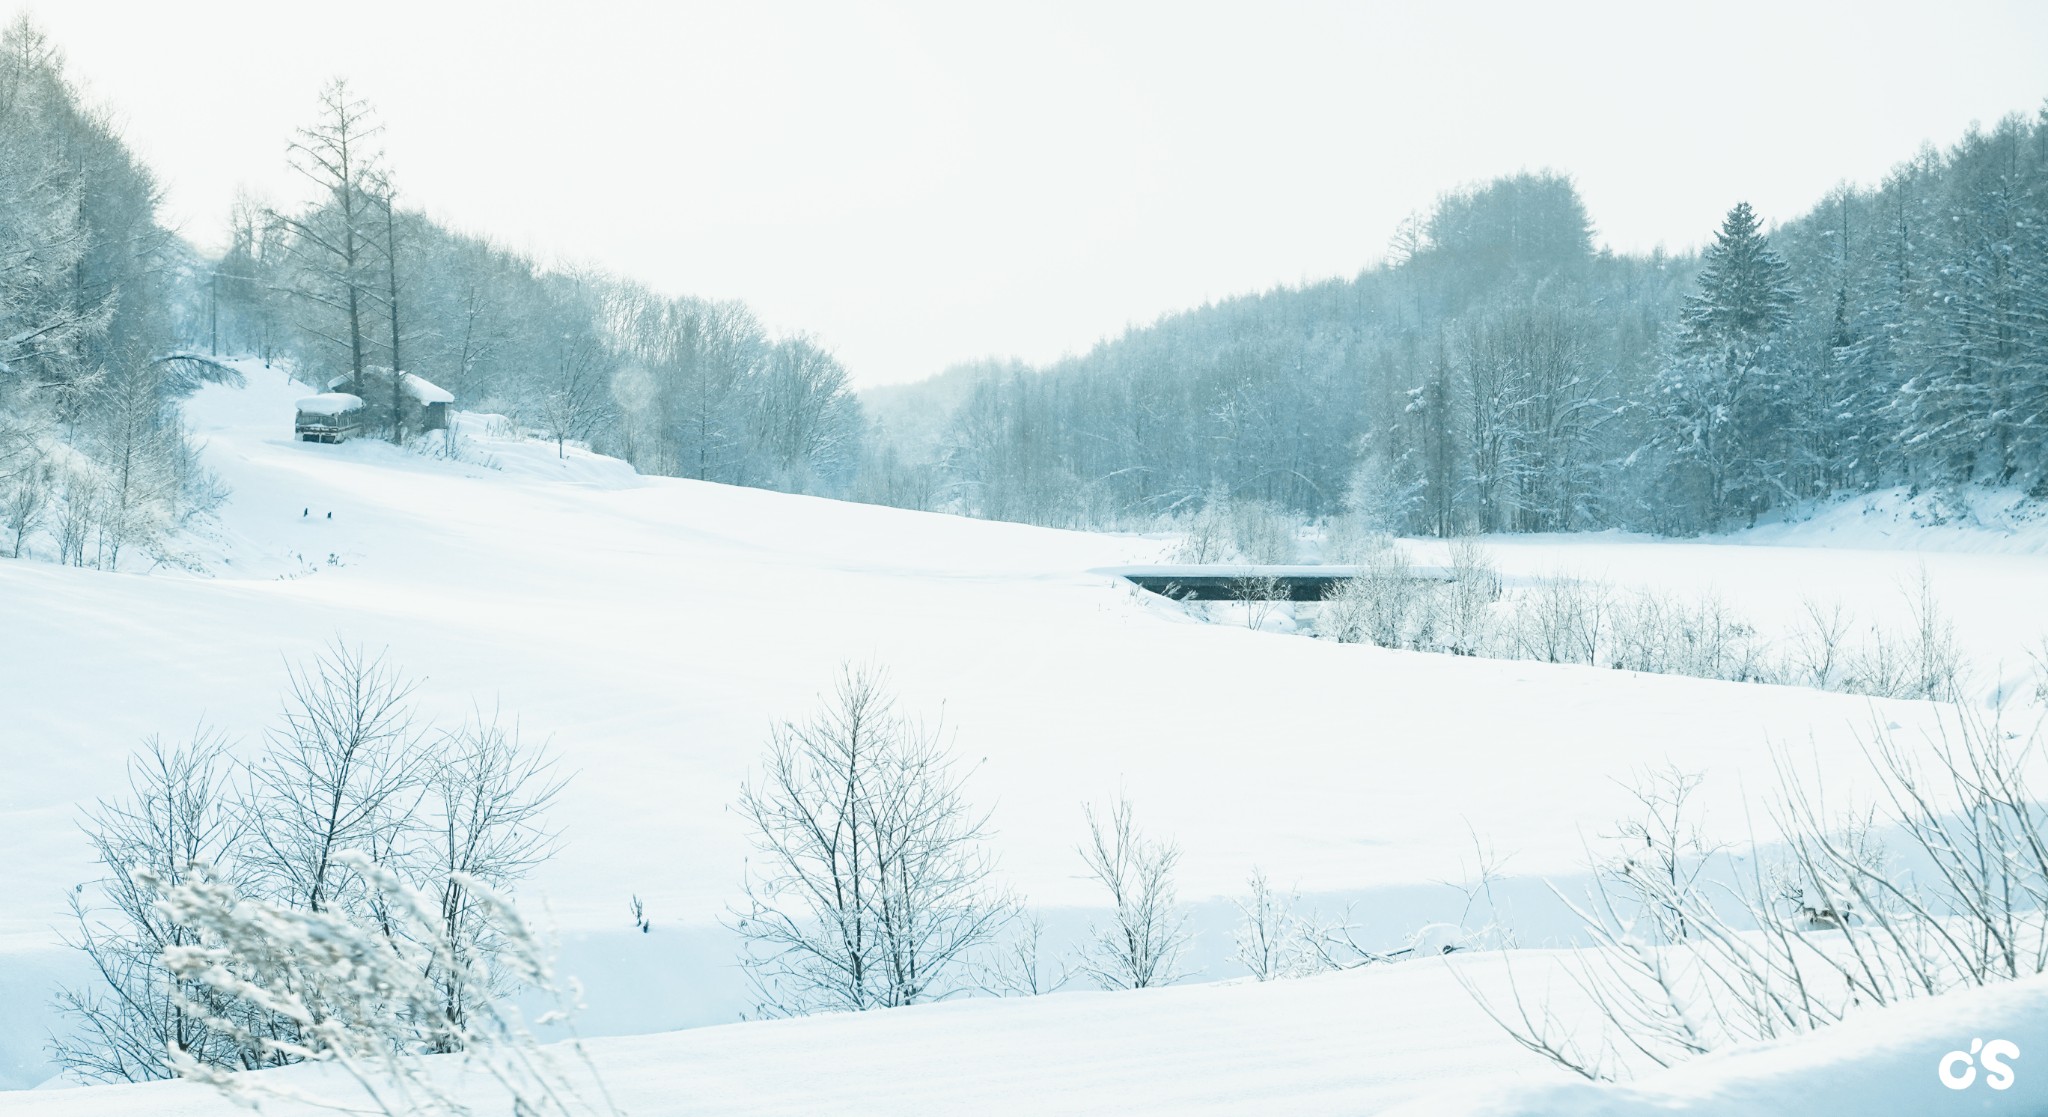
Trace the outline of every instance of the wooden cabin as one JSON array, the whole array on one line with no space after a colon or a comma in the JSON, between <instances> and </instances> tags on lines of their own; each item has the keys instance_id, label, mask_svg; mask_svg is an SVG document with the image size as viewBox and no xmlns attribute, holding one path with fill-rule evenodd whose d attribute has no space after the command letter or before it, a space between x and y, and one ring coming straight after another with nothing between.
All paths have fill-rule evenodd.
<instances>
[{"instance_id":1,"label":"wooden cabin","mask_svg":"<svg viewBox=\"0 0 2048 1117\"><path fill-rule=\"evenodd\" d=\"M342 442L361 433L365 401L356 395L331 391L299 399L296 404L295 433L297 440L332 444Z\"/></svg>"},{"instance_id":2,"label":"wooden cabin","mask_svg":"<svg viewBox=\"0 0 2048 1117\"><path fill-rule=\"evenodd\" d=\"M449 425L449 412L455 399L451 393L417 375L378 366L364 368L358 391L357 379L351 373L335 377L327 383L329 393L353 393L361 402L360 427L366 431L382 434L391 431L393 407L397 408L399 430L408 436L431 430L446 430Z\"/></svg>"},{"instance_id":3,"label":"wooden cabin","mask_svg":"<svg viewBox=\"0 0 2048 1117\"><path fill-rule=\"evenodd\" d=\"M404 430L411 431L444 430L448 428L449 420L448 412L454 400L451 393L414 374L400 373L403 394L408 405L404 421Z\"/></svg>"}]
</instances>

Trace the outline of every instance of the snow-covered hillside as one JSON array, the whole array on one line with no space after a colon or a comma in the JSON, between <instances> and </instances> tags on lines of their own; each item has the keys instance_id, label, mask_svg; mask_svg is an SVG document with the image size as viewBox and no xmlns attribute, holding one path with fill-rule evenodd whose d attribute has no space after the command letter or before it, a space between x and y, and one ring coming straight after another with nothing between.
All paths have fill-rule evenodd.
<instances>
[{"instance_id":1,"label":"snow-covered hillside","mask_svg":"<svg viewBox=\"0 0 2048 1117\"><path fill-rule=\"evenodd\" d=\"M714 928L739 879L744 843L729 804L775 719L803 714L843 661L885 665L908 707L943 718L960 754L976 763L968 792L990 808L1005 877L1040 908L1076 909L1097 903L1075 856L1083 801L1127 789L1152 827L1182 843L1181 892L1193 901L1236 894L1253 864L1310 894L1437 887L1471 873L1475 835L1522 878L1577 870L1583 841L1625 810L1619 777L1667 761L1708 772L1706 807L1734 833L1743 787L1768 784L1773 746L1795 747L1854 785L1862 729L1927 724L1931 708L1796 689L1379 650L1194 623L1089 569L1159 558L1161 540L1053 531L636 475L616 461L492 436L472 417L465 461L436 460L368 441L328 447L290 440L292 386L280 372L245 363L247 388L206 387L187 412L232 497L191 551L202 573L109 574L30 563L0 563L0 708L7 737L0 820L0 1084L29 1085L44 1073L36 1053L68 890L94 873L76 824L79 805L121 788L123 758L145 734L182 735L203 722L253 743L273 720L286 666L337 640L381 650L425 680L421 704L438 715L498 704L576 773L554 816L567 845L527 886L590 974L598 1030L649 1030L734 1018L729 946ZM1296 983L932 1007L883 1018L795 1021L604 1044L648 1112L775 1087L751 1112L818 1112L814 1080L767 1070L721 1079L735 1051L769 1069L803 1051L848 1049L843 1112L895 1098L909 1111L957 1112L966 1098L1005 1097L1021 1111L1231 1110L1368 1112L1432 1086L1552 1073L1498 1036L1436 963ZM1503 542L1501 564L1715 588L1748 609L1781 610L1810 590L1883 611L1922 562L1979 659L2014 663L2048 625L2048 556L1825 549L1788 536L1771 547L1598 538ZM856 1051L904 1048L951 1083L914 1104L890 1093L887 1063ZM1230 1095L1175 1068L1228 1058L1250 1068ZM114 1112L130 1094L97 1092L49 1102L51 1112ZM1061 1101L1030 1105L1041 1075L1063 1080ZM627 903L638 895L656 933L635 935ZM151 1094L153 1110L173 1113L176 1088Z\"/></svg>"}]
</instances>

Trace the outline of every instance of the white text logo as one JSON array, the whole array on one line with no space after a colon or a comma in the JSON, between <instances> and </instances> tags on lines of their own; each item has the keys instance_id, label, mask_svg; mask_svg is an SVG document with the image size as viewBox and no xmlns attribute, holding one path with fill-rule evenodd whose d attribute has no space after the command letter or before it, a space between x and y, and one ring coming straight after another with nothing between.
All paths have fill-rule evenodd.
<instances>
[{"instance_id":1,"label":"white text logo","mask_svg":"<svg viewBox=\"0 0 2048 1117\"><path fill-rule=\"evenodd\" d=\"M1980 1065L1984 1073L1984 1084L1995 1090L2005 1090L2013 1084L2015 1072L2006 1060L2016 1059L2021 1055L2018 1046L2009 1040L1995 1039L1988 1042L1973 1038L1967 1051L1952 1051L1943 1056L1938 1065L1938 1075L1943 1085L1952 1090L1966 1090L1976 1082Z\"/></svg>"}]
</instances>

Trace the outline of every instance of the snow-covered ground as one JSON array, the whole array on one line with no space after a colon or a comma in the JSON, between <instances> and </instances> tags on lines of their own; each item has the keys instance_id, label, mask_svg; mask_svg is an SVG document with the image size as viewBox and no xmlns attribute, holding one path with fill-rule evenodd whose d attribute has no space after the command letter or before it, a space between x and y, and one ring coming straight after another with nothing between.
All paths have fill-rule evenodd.
<instances>
[{"instance_id":1,"label":"snow-covered ground","mask_svg":"<svg viewBox=\"0 0 2048 1117\"><path fill-rule=\"evenodd\" d=\"M1856 738L1875 721L1914 730L1932 708L1796 689L1390 651L1194 623L1090 569L1159 559L1162 541L1029 528L636 475L616 461L470 431L468 462L438 461L367 441L332 447L291 441L292 402L305 391L253 364L247 389L204 388L187 413L233 497L190 551L199 572L109 573L0 562L0 728L0 1084L28 1085L45 1073L37 1056L67 891L94 873L76 826L79 805L122 787L122 760L141 737L211 724L252 743L273 719L286 665L338 639L380 650L425 679L422 706L447 718L497 703L577 774L554 814L568 844L523 893L561 928L571 968L593 976L593 1024L600 1031L653 1030L734 1017L729 945L714 926L739 877L743 840L728 805L775 719L803 714L843 661L885 664L908 707L943 717L993 818L1005 876L1037 906L1073 910L1096 902L1074 854L1082 800L1128 791L1148 828L1180 840L1182 895L1195 901L1236 894L1253 864L1310 894L1390 895L1469 875L1475 834L1520 878L1575 871L1585 839L1623 812L1628 772L1667 761L1709 773L1704 804L1729 834L1745 828L1741 790L1768 785L1772 747L1793 747L1852 784L1862 765ZM1148 1080L1155 1110L1189 1112L1224 1079L1183 1079L1181 1066L1253 1066L1216 1105L1236 1111L1368 1111L1431 1088L1551 1074L1504 1042L1436 963L1299 982L942 1006L901 1015L738 1026L602 1044L655 1113L698 1097L758 1096L753 1112L818 1112L817 1071L768 1073L745 1088L718 1067L752 1058L769 1071L805 1051L871 1046L943 1072L929 1098L893 1111L955 1112L991 1095L1025 1108L1040 1077L1101 1084L1032 1111L1128 1111ZM1748 613L1774 614L1822 592L1869 617L1903 608L1899 588L1923 565L1976 659L2017 669L2048 627L2048 547L2002 543L2034 527L1939 530L1943 550L1920 550L1839 509L1836 517L1690 544L1608 536L1499 541L1498 560L1511 573L1564 569L1626 583L1714 589ZM843 1113L890 1099L884 1059L845 1071ZM0 1099L59 1112L116 1112L121 1092ZM627 903L643 898L656 933L633 934ZM181 1092L161 1091L148 1108L170 1113Z\"/></svg>"},{"instance_id":2,"label":"snow-covered ground","mask_svg":"<svg viewBox=\"0 0 2048 1117\"><path fill-rule=\"evenodd\" d=\"M1370 1115L1409 1117L1935 1117L1946 1114L2038 1114L2048 1108L2048 1079L2029 1060L2048 1050L2048 981L2037 979L1870 1012L1795 1041L1721 1053L1620 1086L1587 1084L1522 1052L1475 1007L1459 976L1498 996L1501 971L1497 956L1474 953L1260 985L1242 981L1116 993L1077 993L1020 1000L956 1002L866 1014L840 1014L588 1041L586 1049L620 1111L638 1117L792 1117L824 1113L853 1117L940 1117L953 1114ZM224 1117L241 1111L206 1087L179 1082L0 1094L0 1114L100 1117L146 1112L164 1117ZM1992 1089L1986 1068L1964 1091L1943 1086L1936 1069L1946 1054L2001 1037L2020 1047L2008 1088ZM327 1100L350 1100L346 1085L286 1070L286 1085ZM1557 959L1546 952L1521 952L1518 979L1539 984ZM310 1114L320 1110L271 1102L265 1113ZM472 1097L490 1097L482 1083L471 1084Z\"/></svg>"}]
</instances>

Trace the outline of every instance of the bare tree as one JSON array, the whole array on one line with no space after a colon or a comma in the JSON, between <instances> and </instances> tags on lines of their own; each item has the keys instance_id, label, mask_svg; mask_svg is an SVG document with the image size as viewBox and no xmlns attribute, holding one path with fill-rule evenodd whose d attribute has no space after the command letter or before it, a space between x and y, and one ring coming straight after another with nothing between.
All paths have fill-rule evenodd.
<instances>
[{"instance_id":1,"label":"bare tree","mask_svg":"<svg viewBox=\"0 0 2048 1117\"><path fill-rule=\"evenodd\" d=\"M251 821L246 864L269 899L307 910L352 909L371 900L359 880L336 856L347 849L387 858L418 825L417 809L426 793L430 759L409 703L417 686L379 656L336 643L308 667L291 667L281 727L269 735L269 751L252 769L245 810Z\"/></svg>"},{"instance_id":2,"label":"bare tree","mask_svg":"<svg viewBox=\"0 0 2048 1117\"><path fill-rule=\"evenodd\" d=\"M596 311L584 307L581 300L573 300L557 310L563 321L550 324L553 336L545 374L530 387L525 412L557 446L558 458L566 457L566 441L587 439L614 415L610 388L617 366L601 337L587 326ZM582 311L582 322L562 311Z\"/></svg>"},{"instance_id":3,"label":"bare tree","mask_svg":"<svg viewBox=\"0 0 2048 1117\"><path fill-rule=\"evenodd\" d=\"M746 939L742 958L767 1014L892 1007L941 998L974 985L973 954L996 936L1016 907L992 882L994 861L986 849L987 815L971 808L941 738L900 716L879 670L848 667L824 708L808 722L788 722L774 729L762 773L742 787L737 809L749 825L759 860L748 867L744 904L733 911L733 927Z\"/></svg>"},{"instance_id":4,"label":"bare tree","mask_svg":"<svg viewBox=\"0 0 2048 1117\"><path fill-rule=\"evenodd\" d=\"M1281 602L1286 600L1286 584L1278 577L1257 572L1257 568L1246 568L1229 582L1231 598L1242 606L1245 626L1255 631L1263 629L1267 620L1282 607Z\"/></svg>"},{"instance_id":5,"label":"bare tree","mask_svg":"<svg viewBox=\"0 0 2048 1117\"><path fill-rule=\"evenodd\" d=\"M52 470L40 455L36 455L16 470L0 504L0 525L4 525L12 539L11 556L21 558L27 536L41 526L49 501L52 484Z\"/></svg>"},{"instance_id":6,"label":"bare tree","mask_svg":"<svg viewBox=\"0 0 2048 1117\"><path fill-rule=\"evenodd\" d=\"M83 567L93 525L97 521L101 486L88 467L65 469L61 490L61 501L55 526L59 547L59 563Z\"/></svg>"},{"instance_id":7,"label":"bare tree","mask_svg":"<svg viewBox=\"0 0 2048 1117\"><path fill-rule=\"evenodd\" d=\"M544 813L566 784L545 753L523 747L516 730L479 711L467 724L443 736L434 750L441 757L426 778L430 811L408 863L422 890L435 902L433 927L437 943L429 976L441 994L436 1031L427 1039L431 1051L455 1050L478 1003L510 991L518 977L496 965L507 951L488 893L504 891L554 852L557 836L544 825Z\"/></svg>"},{"instance_id":8,"label":"bare tree","mask_svg":"<svg viewBox=\"0 0 2048 1117\"><path fill-rule=\"evenodd\" d=\"M227 779L228 745L220 735L201 730L180 746L150 737L129 763L127 795L89 808L82 824L104 873L88 899L83 885L71 898L76 927L69 942L86 955L97 978L91 986L62 988L57 1001L73 1030L51 1041L51 1056L67 1073L93 1081L141 1081L172 1077L166 1054L175 1047L216 1066L261 1066L261 1056L239 1038L247 1022L218 1027L207 1019L230 1014L229 1007L201 985L177 981L161 962L165 950L199 944L197 933L167 917L160 908L161 890L222 862L238 840L239 823Z\"/></svg>"},{"instance_id":9,"label":"bare tree","mask_svg":"<svg viewBox=\"0 0 2048 1117\"><path fill-rule=\"evenodd\" d=\"M1711 856L1720 851L1705 835L1692 799L1704 777L1673 766L1650 770L1626 786L1640 809L1617 825L1616 850L1599 870L1637 899L1641 912L1649 918L1660 942L1680 942L1688 937L1688 913L1700 906L1700 878Z\"/></svg>"},{"instance_id":10,"label":"bare tree","mask_svg":"<svg viewBox=\"0 0 2048 1117\"><path fill-rule=\"evenodd\" d=\"M1012 934L992 951L985 967L980 989L994 996L1033 996L1056 992L1069 983L1074 975L1070 968L1056 959L1046 959L1044 947L1044 920L1036 914L1024 914L1014 922ZM1052 961L1052 969L1048 971L1047 962Z\"/></svg>"},{"instance_id":11,"label":"bare tree","mask_svg":"<svg viewBox=\"0 0 2048 1117\"><path fill-rule=\"evenodd\" d=\"M379 153L373 145L380 128L368 103L355 95L344 80L336 79L321 90L317 122L301 130L290 149L292 167L320 191L314 206L302 216L273 215L289 235L289 250L298 274L292 293L316 312L303 317L300 325L312 336L340 351L355 394L364 394L368 318L379 295L374 268L378 227L382 222L374 201L380 180Z\"/></svg>"},{"instance_id":12,"label":"bare tree","mask_svg":"<svg viewBox=\"0 0 2048 1117\"><path fill-rule=\"evenodd\" d=\"M1794 673L1808 685L1820 689L1833 689L1840 680L1844 666L1845 653L1844 642L1853 620L1838 598L1825 603L1809 597L1802 599L1804 624L1793 635L1790 663Z\"/></svg>"},{"instance_id":13,"label":"bare tree","mask_svg":"<svg viewBox=\"0 0 2048 1117\"><path fill-rule=\"evenodd\" d=\"M1929 740L1907 743L1881 729L1867 750L1880 795L1870 809L1850 812L1828 801L1824 781L1780 758L1779 789L1769 809L1778 842L1729 860L1711 896L1695 872L1642 872L1622 881L1602 872L1578 912L1592 946L1574 953L1565 974L1596 1012L1598 1036L1585 1039L1548 1005L1528 1003L1512 982L1505 1006L1478 994L1481 1005L1521 1044L1590 1078L1614 1078L1642 1066L1666 1066L1737 1043L1773 1039L1831 1025L1859 1009L2048 973L2048 849L2041 837L2048 819L2038 787L2042 740L2038 729L2031 741L1963 712ZM1647 797L1637 834L1684 834L1671 809L1685 800L1667 786ZM1657 924L1657 934L1645 934L1645 917Z\"/></svg>"},{"instance_id":14,"label":"bare tree","mask_svg":"<svg viewBox=\"0 0 2048 1117\"><path fill-rule=\"evenodd\" d=\"M96 440L103 472L96 508L98 566L116 570L124 547L148 544L166 530L182 487L185 444L174 411L165 403L160 365L136 362L104 380L99 396L103 409Z\"/></svg>"},{"instance_id":15,"label":"bare tree","mask_svg":"<svg viewBox=\"0 0 2048 1117\"><path fill-rule=\"evenodd\" d=\"M1078 850L1090 875L1109 890L1113 904L1112 920L1105 926L1090 926L1091 942L1084 948L1079 969L1107 989L1136 989L1168 984L1186 975L1177 965L1191 938L1185 914L1178 911L1173 875L1181 852L1175 842L1148 838L1137 827L1131 801L1119 794L1104 820L1091 805L1083 805L1090 839Z\"/></svg>"}]
</instances>

